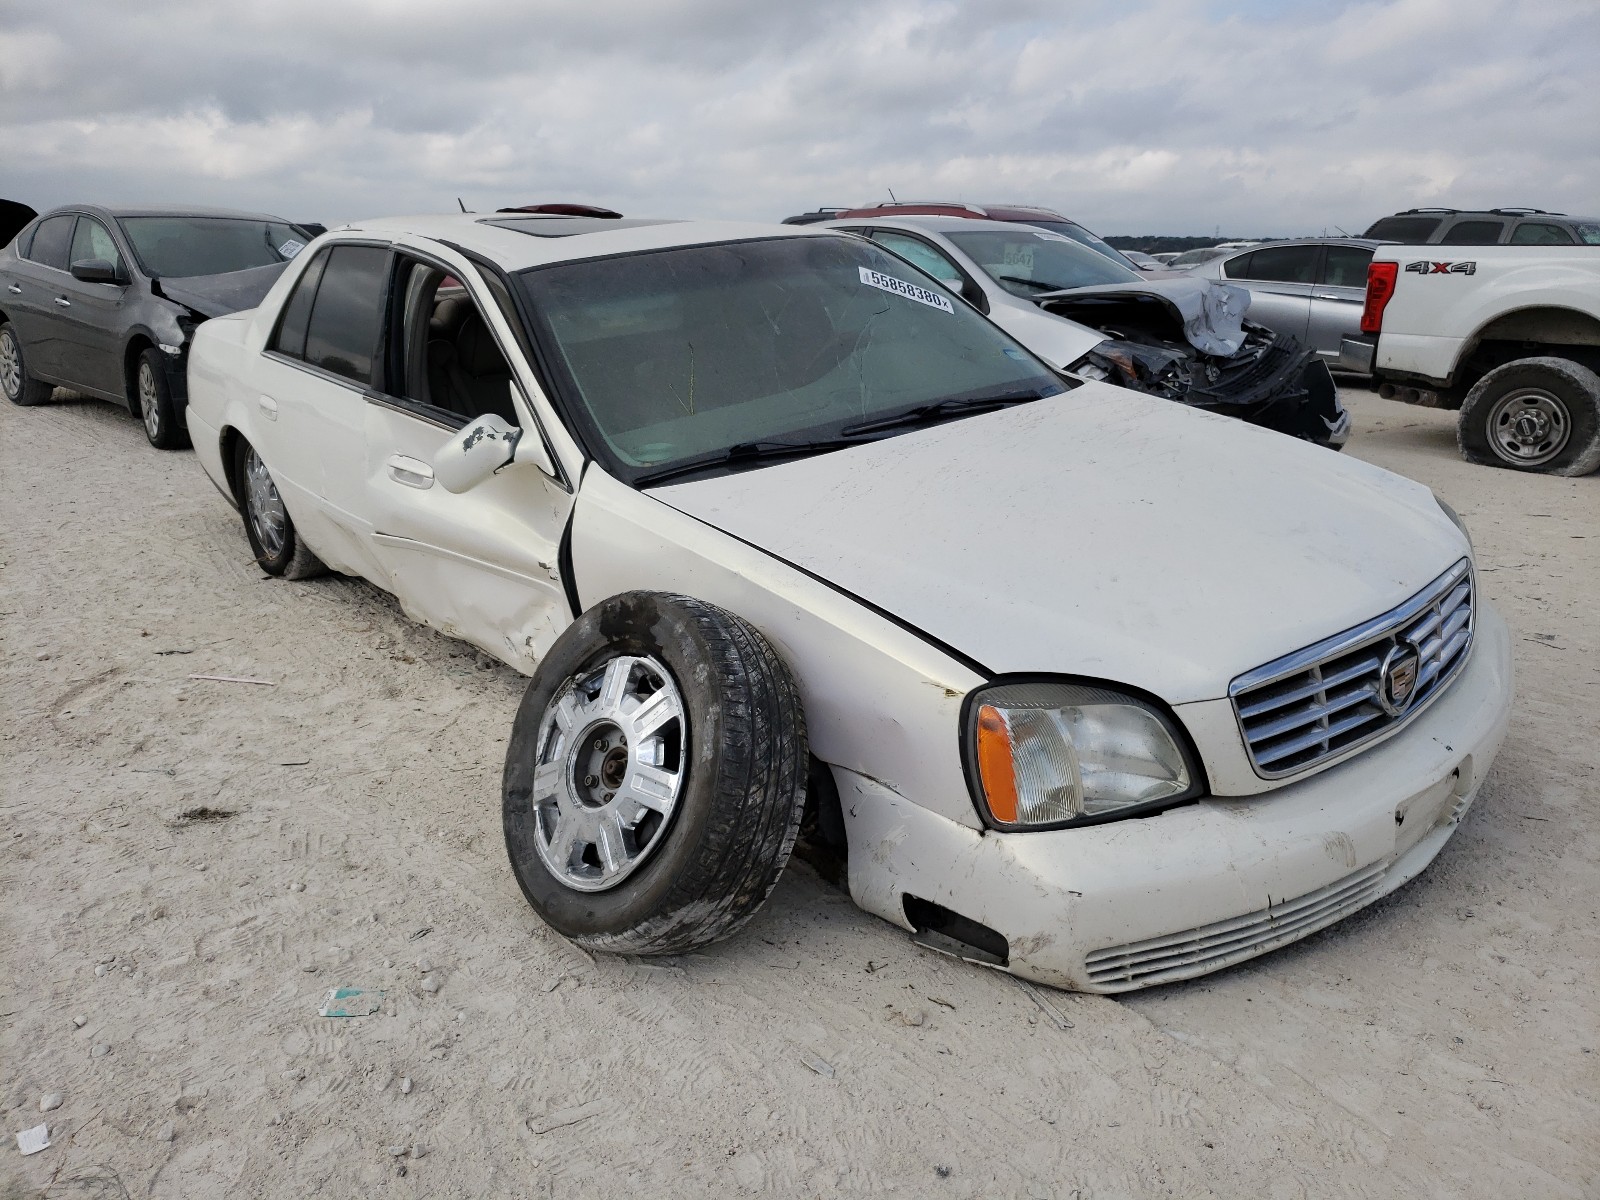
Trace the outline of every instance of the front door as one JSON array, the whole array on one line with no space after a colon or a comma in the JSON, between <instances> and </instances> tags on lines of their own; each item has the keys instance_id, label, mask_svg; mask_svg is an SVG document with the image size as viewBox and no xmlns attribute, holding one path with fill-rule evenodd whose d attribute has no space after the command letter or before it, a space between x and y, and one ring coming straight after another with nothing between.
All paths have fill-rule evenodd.
<instances>
[{"instance_id":1,"label":"front door","mask_svg":"<svg viewBox=\"0 0 1600 1200\"><path fill-rule=\"evenodd\" d=\"M525 438L541 436L509 364L518 349L495 328L491 296L471 292L439 265L401 255L396 269L384 392L369 395L365 414L366 480L374 548L406 613L450 635L467 641L524 672L530 672L571 618L559 568L559 547L574 501L566 486L526 463L513 464L464 493L453 494L434 481L432 465L441 448L472 419L490 412L521 428Z\"/></svg>"},{"instance_id":2,"label":"front door","mask_svg":"<svg viewBox=\"0 0 1600 1200\"><path fill-rule=\"evenodd\" d=\"M68 274L58 281L56 304L61 333L62 377L74 387L127 403L131 393L124 374L122 355L125 320L121 314L130 292L130 284L82 282ZM67 263L96 259L121 269L126 277L126 265L112 235L103 224L89 216L79 216L71 244Z\"/></svg>"}]
</instances>

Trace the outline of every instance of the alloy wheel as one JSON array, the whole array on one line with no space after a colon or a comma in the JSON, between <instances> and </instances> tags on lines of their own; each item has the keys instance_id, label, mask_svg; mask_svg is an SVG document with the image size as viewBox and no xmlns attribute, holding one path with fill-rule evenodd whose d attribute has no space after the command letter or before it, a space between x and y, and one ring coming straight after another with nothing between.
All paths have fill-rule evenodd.
<instances>
[{"instance_id":1,"label":"alloy wheel","mask_svg":"<svg viewBox=\"0 0 1600 1200\"><path fill-rule=\"evenodd\" d=\"M10 327L0 331L0 384L8 400L15 400L21 393L22 377L20 356L14 334Z\"/></svg>"},{"instance_id":2,"label":"alloy wheel","mask_svg":"<svg viewBox=\"0 0 1600 1200\"><path fill-rule=\"evenodd\" d=\"M531 801L535 814L535 845L545 866L564 886L596 893L616 886L642 865L662 841L684 786L687 758L687 733L683 700L671 676L653 657L619 656L568 681L549 704L541 719Z\"/></svg>"},{"instance_id":3,"label":"alloy wheel","mask_svg":"<svg viewBox=\"0 0 1600 1200\"><path fill-rule=\"evenodd\" d=\"M1541 388L1520 388L1507 394L1495 403L1488 416L1487 424L1491 446L1501 459L1514 466L1531 467L1542 465L1558 456L1566 446L1571 434L1571 416L1564 401L1554 393Z\"/></svg>"},{"instance_id":4,"label":"alloy wheel","mask_svg":"<svg viewBox=\"0 0 1600 1200\"><path fill-rule=\"evenodd\" d=\"M137 380L141 414L149 439L153 442L160 436L160 422L159 399L153 370L148 361L141 361L138 368Z\"/></svg>"},{"instance_id":5,"label":"alloy wheel","mask_svg":"<svg viewBox=\"0 0 1600 1200\"><path fill-rule=\"evenodd\" d=\"M287 513L275 484L256 450L251 446L246 458L244 474L247 514L253 531L266 559L274 559L282 554L287 538Z\"/></svg>"}]
</instances>

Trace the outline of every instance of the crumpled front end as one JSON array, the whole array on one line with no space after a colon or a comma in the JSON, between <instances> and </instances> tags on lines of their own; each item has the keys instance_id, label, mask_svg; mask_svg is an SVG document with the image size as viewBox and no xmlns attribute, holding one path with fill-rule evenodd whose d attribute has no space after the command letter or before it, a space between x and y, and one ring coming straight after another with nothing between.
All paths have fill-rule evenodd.
<instances>
[{"instance_id":1,"label":"crumpled front end","mask_svg":"<svg viewBox=\"0 0 1600 1200\"><path fill-rule=\"evenodd\" d=\"M1147 302L1101 309L1099 328L1111 337L1088 354L1077 372L1134 390L1237 418L1293 436L1338 448L1348 439L1351 418L1338 401L1337 390L1326 364L1293 338L1248 321L1242 323L1242 340L1231 354L1205 353L1174 337L1156 304ZM1087 321L1094 310L1075 306L1071 319ZM1050 306L1059 315L1070 315Z\"/></svg>"}]
</instances>

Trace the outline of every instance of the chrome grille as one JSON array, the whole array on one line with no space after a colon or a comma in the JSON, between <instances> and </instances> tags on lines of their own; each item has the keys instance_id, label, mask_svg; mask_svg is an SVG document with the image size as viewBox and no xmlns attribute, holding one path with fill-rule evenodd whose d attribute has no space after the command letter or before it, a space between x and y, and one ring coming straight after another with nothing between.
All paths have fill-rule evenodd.
<instances>
[{"instance_id":1,"label":"chrome grille","mask_svg":"<svg viewBox=\"0 0 1600 1200\"><path fill-rule=\"evenodd\" d=\"M1095 991L1116 992L1197 976L1237 963L1306 936L1336 922L1376 899L1383 889L1387 863L1378 863L1305 895L1271 904L1265 909L1168 935L1104 949L1086 955L1085 966L1088 978Z\"/></svg>"},{"instance_id":2,"label":"chrome grille","mask_svg":"<svg viewBox=\"0 0 1600 1200\"><path fill-rule=\"evenodd\" d=\"M1299 772L1363 744L1408 722L1432 701L1465 663L1473 632L1474 582L1469 561L1464 558L1405 604L1362 625L1235 678L1229 690L1252 765L1264 778L1279 778ZM1410 646L1417 651L1417 681L1405 704L1384 706L1384 664L1393 650Z\"/></svg>"}]
</instances>

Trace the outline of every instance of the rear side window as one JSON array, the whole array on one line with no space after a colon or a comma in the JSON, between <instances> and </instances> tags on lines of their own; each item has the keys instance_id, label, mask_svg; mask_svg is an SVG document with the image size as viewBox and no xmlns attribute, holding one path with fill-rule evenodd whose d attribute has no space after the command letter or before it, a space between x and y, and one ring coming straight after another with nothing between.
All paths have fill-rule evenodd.
<instances>
[{"instance_id":1,"label":"rear side window","mask_svg":"<svg viewBox=\"0 0 1600 1200\"><path fill-rule=\"evenodd\" d=\"M1571 244L1575 241L1570 233L1563 227L1549 223L1535 222L1523 222L1514 231L1510 240L1511 244L1530 245Z\"/></svg>"},{"instance_id":2,"label":"rear side window","mask_svg":"<svg viewBox=\"0 0 1600 1200\"><path fill-rule=\"evenodd\" d=\"M1250 255L1242 273L1235 271L1230 272L1231 277L1263 281L1308 284L1314 282L1316 258L1319 249L1315 246L1289 246L1259 249Z\"/></svg>"},{"instance_id":3,"label":"rear side window","mask_svg":"<svg viewBox=\"0 0 1600 1200\"><path fill-rule=\"evenodd\" d=\"M312 260L298 281L284 309L271 348L282 354L299 359L304 357L308 323L317 288L329 256L327 251L323 251Z\"/></svg>"},{"instance_id":4,"label":"rear side window","mask_svg":"<svg viewBox=\"0 0 1600 1200\"><path fill-rule=\"evenodd\" d=\"M38 226L28 253L30 259L43 265L63 270L67 269L69 248L77 216L71 214L49 217Z\"/></svg>"},{"instance_id":5,"label":"rear side window","mask_svg":"<svg viewBox=\"0 0 1600 1200\"><path fill-rule=\"evenodd\" d=\"M313 303L306 334L304 359L308 364L368 386L373 383L373 367L383 320L386 287L391 255L385 247L338 245L331 247Z\"/></svg>"},{"instance_id":6,"label":"rear side window","mask_svg":"<svg viewBox=\"0 0 1600 1200\"><path fill-rule=\"evenodd\" d=\"M1582 223L1575 228L1582 243L1588 245L1600 245L1600 224L1588 223Z\"/></svg>"},{"instance_id":7,"label":"rear side window","mask_svg":"<svg viewBox=\"0 0 1600 1200\"><path fill-rule=\"evenodd\" d=\"M888 231L878 231L874 237L875 241L909 261L924 272L959 291L963 284L961 273L952 262L934 248L914 237Z\"/></svg>"},{"instance_id":8,"label":"rear side window","mask_svg":"<svg viewBox=\"0 0 1600 1200\"><path fill-rule=\"evenodd\" d=\"M1396 216L1381 219L1365 230L1365 237L1412 244L1425 243L1441 224L1441 217Z\"/></svg>"},{"instance_id":9,"label":"rear side window","mask_svg":"<svg viewBox=\"0 0 1600 1200\"><path fill-rule=\"evenodd\" d=\"M1365 288L1368 266L1374 254L1371 250L1359 247L1343 246L1327 246L1322 275L1322 283L1327 286L1357 288Z\"/></svg>"},{"instance_id":10,"label":"rear side window","mask_svg":"<svg viewBox=\"0 0 1600 1200\"><path fill-rule=\"evenodd\" d=\"M1440 240L1440 244L1457 245L1493 245L1499 242L1505 227L1504 221L1459 221L1447 230Z\"/></svg>"}]
</instances>

